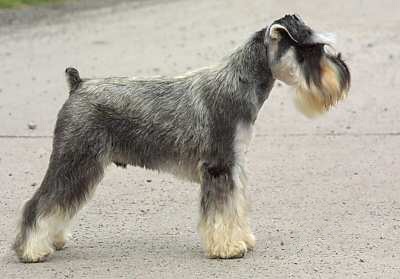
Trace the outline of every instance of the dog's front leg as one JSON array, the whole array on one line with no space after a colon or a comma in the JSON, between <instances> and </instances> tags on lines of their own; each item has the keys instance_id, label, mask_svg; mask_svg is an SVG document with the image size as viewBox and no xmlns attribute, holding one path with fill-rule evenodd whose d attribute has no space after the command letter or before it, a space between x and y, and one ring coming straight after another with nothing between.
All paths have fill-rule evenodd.
<instances>
[{"instance_id":1,"label":"dog's front leg","mask_svg":"<svg viewBox=\"0 0 400 279\"><path fill-rule=\"evenodd\" d=\"M222 162L217 163L204 163L201 169L202 184L201 187L201 217L199 229L207 255L211 258L232 258L243 257L248 250L253 248L255 244L255 239L248 224L247 217L247 203L245 194L244 175L241 168Z\"/></svg>"}]
</instances>

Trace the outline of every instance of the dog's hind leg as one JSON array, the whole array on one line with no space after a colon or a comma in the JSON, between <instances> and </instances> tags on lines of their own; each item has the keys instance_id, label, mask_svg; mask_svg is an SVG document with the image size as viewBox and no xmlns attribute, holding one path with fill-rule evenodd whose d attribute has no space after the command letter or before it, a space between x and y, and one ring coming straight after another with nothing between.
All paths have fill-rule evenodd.
<instances>
[{"instance_id":1,"label":"dog's hind leg","mask_svg":"<svg viewBox=\"0 0 400 279\"><path fill-rule=\"evenodd\" d=\"M48 169L44 179L40 187L29 201L28 200L24 206L21 220L19 226L15 242L13 247L17 255L22 262L37 262L44 261L46 257L53 253L54 249L60 249L64 247L67 235L67 227L71 219L82 206L85 201L93 194L95 186L100 180L103 174L103 164L98 157L85 154L79 154L79 152L56 152L53 150Z\"/></svg>"},{"instance_id":2,"label":"dog's hind leg","mask_svg":"<svg viewBox=\"0 0 400 279\"><path fill-rule=\"evenodd\" d=\"M201 217L199 229L208 257L213 258L233 258L242 257L248 250L253 248L255 244L255 239L248 224L247 217L247 203L245 195L244 174L239 166L230 166L224 163L204 163L201 168Z\"/></svg>"}]
</instances>

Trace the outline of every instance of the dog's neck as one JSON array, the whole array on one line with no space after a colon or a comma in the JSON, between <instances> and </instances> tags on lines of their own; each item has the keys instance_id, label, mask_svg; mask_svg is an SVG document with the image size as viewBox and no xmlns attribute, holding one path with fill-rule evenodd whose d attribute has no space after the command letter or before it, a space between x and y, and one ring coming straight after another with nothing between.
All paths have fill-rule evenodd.
<instances>
[{"instance_id":1,"label":"dog's neck","mask_svg":"<svg viewBox=\"0 0 400 279\"><path fill-rule=\"evenodd\" d=\"M267 54L267 49L264 41L266 29L262 29L256 33L240 47L233 52L223 63L220 70L217 75L217 79L222 81L227 94L234 98L242 98L244 103L248 102L251 100L256 100L257 112L261 107L268 96L273 86L275 80L269 66Z\"/></svg>"},{"instance_id":2,"label":"dog's neck","mask_svg":"<svg viewBox=\"0 0 400 279\"><path fill-rule=\"evenodd\" d=\"M269 66L266 46L264 40L266 29L262 29L254 34L241 46L229 56L226 62L226 66L230 70L234 72L240 77L242 81L251 82L267 82L272 79L273 79L270 67Z\"/></svg>"}]
</instances>

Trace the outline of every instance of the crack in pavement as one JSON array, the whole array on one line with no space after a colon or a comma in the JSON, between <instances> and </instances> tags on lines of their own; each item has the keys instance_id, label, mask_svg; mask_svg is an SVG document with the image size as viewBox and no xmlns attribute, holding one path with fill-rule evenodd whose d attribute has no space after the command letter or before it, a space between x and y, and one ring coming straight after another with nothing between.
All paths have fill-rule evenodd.
<instances>
[{"instance_id":1,"label":"crack in pavement","mask_svg":"<svg viewBox=\"0 0 400 279\"><path fill-rule=\"evenodd\" d=\"M320 137L331 136L337 137L348 136L352 137L373 136L400 136L400 132L384 132L378 133L380 132L373 133L375 132L361 133L335 133L331 132L333 133L296 133L276 134L261 134L254 136L257 137L271 137L275 136L290 137L297 137L316 136Z\"/></svg>"},{"instance_id":2,"label":"crack in pavement","mask_svg":"<svg viewBox=\"0 0 400 279\"><path fill-rule=\"evenodd\" d=\"M53 136L43 135L0 135L0 139L33 139L51 138L53 138Z\"/></svg>"},{"instance_id":3,"label":"crack in pavement","mask_svg":"<svg viewBox=\"0 0 400 279\"><path fill-rule=\"evenodd\" d=\"M296 133L274 134L263 134L255 135L255 137L263 138L264 137L304 137L309 136L324 137L328 136L339 137L345 137L347 136L352 137L375 136L400 136L400 132L380 132L382 133L376 132L377 133L370 132L372 133ZM53 136L47 135L0 135L0 139L40 139L53 138Z\"/></svg>"}]
</instances>

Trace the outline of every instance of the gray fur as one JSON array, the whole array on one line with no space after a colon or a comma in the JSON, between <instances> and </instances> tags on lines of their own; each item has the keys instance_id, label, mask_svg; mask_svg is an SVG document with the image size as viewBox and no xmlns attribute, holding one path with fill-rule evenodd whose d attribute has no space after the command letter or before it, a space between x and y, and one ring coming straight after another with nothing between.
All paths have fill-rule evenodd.
<instances>
[{"instance_id":1,"label":"gray fur","mask_svg":"<svg viewBox=\"0 0 400 279\"><path fill-rule=\"evenodd\" d=\"M24 207L20 230L17 235L14 248L21 260L32 261L22 256L28 232L36 227L39 217L50 215L56 209L62 211L71 218L92 193L97 182L101 179L105 167L112 161L121 166L132 165L155 170L167 171L202 184L201 212L203 216L224 210L224 205L235 188L232 176L232 169L236 162L236 156L234 148L235 131L238 123L253 124L262 105L269 95L275 80L269 66L266 35L266 27L253 35L244 45L239 48L218 66L204 69L179 77L172 78L132 79L127 77L95 79L81 79L77 70L70 68L66 70L70 91L69 97L59 112L54 134L53 148L48 169L40 187Z\"/></svg>"},{"instance_id":2,"label":"gray fur","mask_svg":"<svg viewBox=\"0 0 400 279\"><path fill-rule=\"evenodd\" d=\"M79 72L74 68L70 68L72 67L68 68L65 71L67 78L67 82L69 86L71 92L75 91L79 86L82 81L79 75Z\"/></svg>"},{"instance_id":3,"label":"gray fur","mask_svg":"<svg viewBox=\"0 0 400 279\"><path fill-rule=\"evenodd\" d=\"M73 215L85 200L94 185L93 181L100 180L105 166L112 161L158 170L174 169L193 181L200 182L198 166L200 162L212 161L224 165L231 165L235 159L233 144L235 128L239 121L253 123L274 82L272 75L269 69L264 42L265 28L252 36L250 40L231 55L218 67L204 69L182 77L144 80L125 78L112 78L80 80L78 73L70 69L66 74L73 73L69 81L72 93L59 112L54 135L53 150L47 172L41 186L24 208L21 230L18 235L14 247L17 252L24 245L25 231L34 226L38 216L45 215L57 206Z\"/></svg>"}]
</instances>

